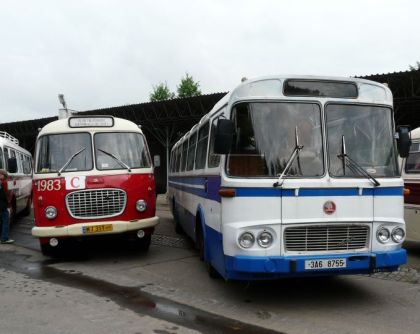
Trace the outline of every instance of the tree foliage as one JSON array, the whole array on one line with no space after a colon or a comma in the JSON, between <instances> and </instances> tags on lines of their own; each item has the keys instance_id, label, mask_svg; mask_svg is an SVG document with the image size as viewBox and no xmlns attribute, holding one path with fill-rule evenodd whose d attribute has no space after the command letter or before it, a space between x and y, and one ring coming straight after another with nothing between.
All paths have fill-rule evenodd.
<instances>
[{"instance_id":1,"label":"tree foliage","mask_svg":"<svg viewBox=\"0 0 420 334\"><path fill-rule=\"evenodd\" d=\"M190 76L187 72L185 76L185 77L182 78L180 83L177 87L177 89L178 97L181 98L197 96L202 94L200 88L199 81L195 82L192 76Z\"/></svg>"},{"instance_id":2,"label":"tree foliage","mask_svg":"<svg viewBox=\"0 0 420 334\"><path fill-rule=\"evenodd\" d=\"M414 66L410 65L409 66L409 70L411 71L420 70L420 61L417 61L415 65Z\"/></svg>"},{"instance_id":3,"label":"tree foliage","mask_svg":"<svg viewBox=\"0 0 420 334\"><path fill-rule=\"evenodd\" d=\"M166 82L162 83L157 84L159 85L153 86L153 90L151 94L150 95L150 101L153 102L167 100L172 99L176 96L173 92L172 93L168 87Z\"/></svg>"}]
</instances>

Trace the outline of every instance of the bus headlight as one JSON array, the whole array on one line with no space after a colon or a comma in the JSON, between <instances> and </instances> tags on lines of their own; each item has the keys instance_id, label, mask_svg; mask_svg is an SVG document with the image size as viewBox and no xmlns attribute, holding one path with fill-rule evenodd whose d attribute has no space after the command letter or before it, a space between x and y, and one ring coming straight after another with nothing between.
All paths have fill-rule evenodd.
<instances>
[{"instance_id":1,"label":"bus headlight","mask_svg":"<svg viewBox=\"0 0 420 334\"><path fill-rule=\"evenodd\" d=\"M137 211L142 212L146 211L147 207L147 205L145 201L141 199L136 202L136 207Z\"/></svg>"},{"instance_id":2,"label":"bus headlight","mask_svg":"<svg viewBox=\"0 0 420 334\"><path fill-rule=\"evenodd\" d=\"M390 231L386 228L384 227L380 227L377 231L376 236L378 241L382 243L385 243L389 241L391 235Z\"/></svg>"},{"instance_id":3,"label":"bus headlight","mask_svg":"<svg viewBox=\"0 0 420 334\"><path fill-rule=\"evenodd\" d=\"M56 218L57 214L57 209L53 206L48 206L45 210L45 216L46 218L51 220L52 219Z\"/></svg>"},{"instance_id":4,"label":"bus headlight","mask_svg":"<svg viewBox=\"0 0 420 334\"><path fill-rule=\"evenodd\" d=\"M273 241L273 237L272 234L266 231L264 231L258 235L257 240L259 246L263 248L267 248L271 245Z\"/></svg>"},{"instance_id":5,"label":"bus headlight","mask_svg":"<svg viewBox=\"0 0 420 334\"><path fill-rule=\"evenodd\" d=\"M398 227L397 227L393 229L391 235L393 241L397 243L400 243L404 241L405 236L405 232L402 228Z\"/></svg>"},{"instance_id":6,"label":"bus headlight","mask_svg":"<svg viewBox=\"0 0 420 334\"><path fill-rule=\"evenodd\" d=\"M239 236L238 241L241 247L245 248L249 248L253 246L255 242L255 238L253 234L250 232L244 232Z\"/></svg>"}]
</instances>

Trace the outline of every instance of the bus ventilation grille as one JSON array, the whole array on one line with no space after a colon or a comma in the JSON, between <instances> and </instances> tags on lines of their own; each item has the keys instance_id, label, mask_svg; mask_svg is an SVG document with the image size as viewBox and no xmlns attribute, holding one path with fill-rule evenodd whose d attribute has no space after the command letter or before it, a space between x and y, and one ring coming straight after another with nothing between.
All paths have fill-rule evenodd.
<instances>
[{"instance_id":1,"label":"bus ventilation grille","mask_svg":"<svg viewBox=\"0 0 420 334\"><path fill-rule=\"evenodd\" d=\"M119 215L124 211L126 204L126 194L123 190L117 189L97 189L95 190L86 190L73 192L67 195L66 199L66 203L68 211L73 218L84 219L92 219L113 217Z\"/></svg>"},{"instance_id":2,"label":"bus ventilation grille","mask_svg":"<svg viewBox=\"0 0 420 334\"><path fill-rule=\"evenodd\" d=\"M369 227L365 225L323 225L321 226L309 226L289 227L285 229L284 239L285 239L285 251L301 251L305 252L316 251L358 250L367 249L369 245Z\"/></svg>"}]
</instances>

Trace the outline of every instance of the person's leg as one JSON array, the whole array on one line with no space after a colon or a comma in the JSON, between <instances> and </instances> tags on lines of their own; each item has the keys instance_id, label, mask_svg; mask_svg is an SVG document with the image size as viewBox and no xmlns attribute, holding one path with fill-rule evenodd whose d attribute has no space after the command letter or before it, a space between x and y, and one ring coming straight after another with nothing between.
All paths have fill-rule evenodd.
<instances>
[{"instance_id":1,"label":"person's leg","mask_svg":"<svg viewBox=\"0 0 420 334\"><path fill-rule=\"evenodd\" d=\"M1 241L5 241L9 240L9 213L7 209L2 211L1 214L2 227L1 232Z\"/></svg>"}]
</instances>

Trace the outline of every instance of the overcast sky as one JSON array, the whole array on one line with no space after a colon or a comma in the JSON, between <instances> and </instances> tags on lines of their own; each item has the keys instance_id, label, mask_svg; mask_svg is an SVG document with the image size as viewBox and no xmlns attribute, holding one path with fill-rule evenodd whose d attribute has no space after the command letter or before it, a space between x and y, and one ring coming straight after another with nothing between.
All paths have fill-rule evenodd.
<instances>
[{"instance_id":1,"label":"overcast sky","mask_svg":"<svg viewBox=\"0 0 420 334\"><path fill-rule=\"evenodd\" d=\"M57 97L58 93L64 93L69 109L84 110L147 102L153 85L166 81L173 92L186 71L200 82L203 94L228 91L235 87L243 76L250 78L269 74L309 74L350 76L403 71L420 59L420 1L321 1L242 0L140 1L87 1L31 1L0 1L0 123L53 116L57 115L60 106Z\"/></svg>"}]
</instances>

